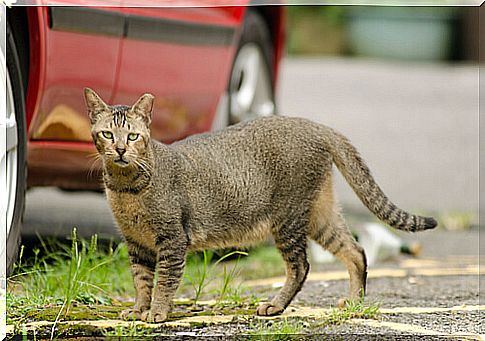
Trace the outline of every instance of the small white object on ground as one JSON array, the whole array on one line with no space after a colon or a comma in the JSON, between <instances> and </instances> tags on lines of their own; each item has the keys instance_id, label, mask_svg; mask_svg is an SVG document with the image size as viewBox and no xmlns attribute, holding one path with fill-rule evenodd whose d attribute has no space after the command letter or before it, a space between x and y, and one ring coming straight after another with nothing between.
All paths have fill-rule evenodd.
<instances>
[{"instance_id":1,"label":"small white object on ground","mask_svg":"<svg viewBox=\"0 0 485 341\"><path fill-rule=\"evenodd\" d=\"M276 282L272 284L272 288L280 288L284 286L284 282Z\"/></svg>"},{"instance_id":2,"label":"small white object on ground","mask_svg":"<svg viewBox=\"0 0 485 341\"><path fill-rule=\"evenodd\" d=\"M393 258L399 255L402 244L402 241L397 236L393 234L384 226L378 223L366 223L361 231L359 231L359 242L365 251L368 265L372 265L378 260L385 260Z\"/></svg>"},{"instance_id":3,"label":"small white object on ground","mask_svg":"<svg viewBox=\"0 0 485 341\"><path fill-rule=\"evenodd\" d=\"M384 226L378 223L366 223L358 231L359 244L364 248L368 265L373 265L379 260L385 260L390 259L399 255L403 243L397 236L393 234ZM317 263L329 263L334 261L335 257L329 252L323 249L320 245L313 241L309 241L310 254L313 261Z\"/></svg>"},{"instance_id":4,"label":"small white object on ground","mask_svg":"<svg viewBox=\"0 0 485 341\"><path fill-rule=\"evenodd\" d=\"M329 252L325 250L317 243L312 240L309 240L309 246L311 259L316 263L329 263L335 261L335 259L333 255Z\"/></svg>"},{"instance_id":5,"label":"small white object on ground","mask_svg":"<svg viewBox=\"0 0 485 341\"><path fill-rule=\"evenodd\" d=\"M197 333L195 332L176 332L175 335L180 336L197 336Z\"/></svg>"}]
</instances>

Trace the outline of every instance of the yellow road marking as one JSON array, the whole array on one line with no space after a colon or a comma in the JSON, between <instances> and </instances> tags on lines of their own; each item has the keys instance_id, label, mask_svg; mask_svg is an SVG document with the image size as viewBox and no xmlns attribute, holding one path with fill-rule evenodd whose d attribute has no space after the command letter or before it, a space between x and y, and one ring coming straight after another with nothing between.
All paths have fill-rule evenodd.
<instances>
[{"instance_id":1,"label":"yellow road marking","mask_svg":"<svg viewBox=\"0 0 485 341\"><path fill-rule=\"evenodd\" d=\"M430 335L434 335L463 338L471 340L483 340L481 335L472 333L447 333L434 330L411 324L400 323L384 321L380 321L367 319L353 319L348 321L349 324L364 325L369 327L378 328L386 328L397 331L415 334Z\"/></svg>"},{"instance_id":2,"label":"yellow road marking","mask_svg":"<svg viewBox=\"0 0 485 341\"><path fill-rule=\"evenodd\" d=\"M57 325L65 325L74 326L78 325L85 326L90 326L102 329L110 328L115 327L129 327L133 325L133 324L142 326L147 327L155 328L159 326L159 324L153 324L147 323L140 321L128 321L120 320L106 319L104 320L90 320L68 321L62 321L57 323ZM34 330L38 328L51 326L55 323L51 321L37 321L28 323L21 326L27 330ZM11 327L11 331L13 334L14 325L9 325L6 327Z\"/></svg>"},{"instance_id":3,"label":"yellow road marking","mask_svg":"<svg viewBox=\"0 0 485 341\"><path fill-rule=\"evenodd\" d=\"M485 310L485 305L459 305L461 306L445 307L406 307L386 308L382 308L378 311L383 314L417 314L436 313L441 312L464 311L480 311Z\"/></svg>"},{"instance_id":4,"label":"yellow road marking","mask_svg":"<svg viewBox=\"0 0 485 341\"><path fill-rule=\"evenodd\" d=\"M197 301L197 305L202 305L213 306L217 304L218 303L224 303L227 301L220 301L216 300L212 299L214 300L201 300ZM184 304L189 305L193 304L194 300L193 299L185 298L180 299L178 298L174 300L174 302L175 304L184 305Z\"/></svg>"},{"instance_id":5,"label":"yellow road marking","mask_svg":"<svg viewBox=\"0 0 485 341\"><path fill-rule=\"evenodd\" d=\"M446 333L444 333L414 325L408 324L391 322L374 320L366 319L354 319L347 322L351 324L363 325L375 328L388 328L397 331L428 335L442 335Z\"/></svg>"},{"instance_id":6,"label":"yellow road marking","mask_svg":"<svg viewBox=\"0 0 485 341\"><path fill-rule=\"evenodd\" d=\"M418 314L455 311L476 311L485 310L485 305L461 305L463 306L445 307L411 307L383 308L378 311L383 314ZM217 316L197 316L187 317L174 321L164 322L162 325L172 327L189 327L200 324L222 324L229 323L235 319L253 317L245 315L221 315ZM106 320L82 320L80 321L63 321L58 323L58 325L69 326L89 326L101 329L120 327L130 327L134 325L149 328L157 328L161 324L151 323L147 323L140 321ZM282 319L290 317L301 317L324 318L333 310L329 308L295 307L289 306L282 315L270 317L256 317L259 319ZM382 321L353 319L347 322L352 323L360 324L366 323L370 326L376 327L380 326L396 330L399 330L395 328L408 328L400 331L409 331L418 333L420 327L399 323L394 323ZM22 329L31 330L35 330L39 328L52 326L54 322L44 321L38 321L22 325ZM7 325L6 331L8 335L14 333L14 325ZM422 327L422 331L429 330Z\"/></svg>"},{"instance_id":7,"label":"yellow road marking","mask_svg":"<svg viewBox=\"0 0 485 341\"><path fill-rule=\"evenodd\" d=\"M202 323L207 324L222 324L229 323L235 319L235 315L217 315L213 316L198 316L186 317L176 321L165 322L164 325L171 326L189 326Z\"/></svg>"},{"instance_id":8,"label":"yellow road marking","mask_svg":"<svg viewBox=\"0 0 485 341\"><path fill-rule=\"evenodd\" d=\"M399 262L399 266L403 268L413 268L436 267L448 267L451 265L455 266L472 265L478 265L480 261L479 257L475 256L453 256L455 257L441 258L412 258L404 259Z\"/></svg>"},{"instance_id":9,"label":"yellow road marking","mask_svg":"<svg viewBox=\"0 0 485 341\"><path fill-rule=\"evenodd\" d=\"M380 308L378 313L385 314L423 314L444 312L463 311L480 311L485 310L485 305L459 305L461 306L445 307L407 307L385 308ZM334 308L324 308L302 307L297 307L289 306L282 315L270 317L259 317L265 319L272 319L284 317L323 317L329 314Z\"/></svg>"},{"instance_id":10,"label":"yellow road marking","mask_svg":"<svg viewBox=\"0 0 485 341\"><path fill-rule=\"evenodd\" d=\"M347 271L329 271L327 272L322 272L310 273L307 278L307 281L325 281L340 280L344 280L349 278ZM396 269L376 269L368 271L368 278L377 277L404 277L408 274L406 270ZM285 282L286 277L282 276L277 277L245 281L243 282L245 286L253 287L254 286L269 286L278 283Z\"/></svg>"},{"instance_id":11,"label":"yellow road marking","mask_svg":"<svg viewBox=\"0 0 485 341\"><path fill-rule=\"evenodd\" d=\"M485 269L480 269L478 265L472 265L470 266L466 266L459 268L433 268L415 269L413 272L414 275L429 276L442 276L465 275L478 275L485 274Z\"/></svg>"},{"instance_id":12,"label":"yellow road marking","mask_svg":"<svg viewBox=\"0 0 485 341\"><path fill-rule=\"evenodd\" d=\"M408 270L387 268L375 269L370 269L368 272L368 278L375 278L394 277L399 278L416 275L423 276L446 276L469 275L481 275L485 274L485 269L481 268L477 265L470 265L470 266L451 268L429 268ZM307 278L307 281L327 281L344 280L349 278L347 271L329 271L327 272L322 272L310 273ZM276 283L284 283L287 278L283 276L276 277L244 281L243 284L249 287L260 286L270 286Z\"/></svg>"}]
</instances>

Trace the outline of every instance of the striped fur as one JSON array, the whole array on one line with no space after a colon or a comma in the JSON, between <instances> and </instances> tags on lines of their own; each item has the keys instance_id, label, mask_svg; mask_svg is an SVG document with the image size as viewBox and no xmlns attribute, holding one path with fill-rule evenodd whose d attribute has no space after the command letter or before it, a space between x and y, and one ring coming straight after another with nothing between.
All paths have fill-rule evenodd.
<instances>
[{"instance_id":1,"label":"striped fur","mask_svg":"<svg viewBox=\"0 0 485 341\"><path fill-rule=\"evenodd\" d=\"M281 313L303 286L309 270L306 253L307 239L311 238L331 252L346 265L350 276L350 297L356 297L364 293L366 283L367 267L364 252L351 235L340 212L332 191L332 166L334 162L363 203L378 217L392 226L408 231L420 231L436 226L434 219L416 216L399 209L389 201L372 177L369 170L355 149L346 138L329 128L304 119L275 117L260 119L236 125L217 133L198 135L171 145L165 145L149 138L153 96L145 94L132 106L108 106L91 90L86 90L85 97L92 124L92 135L103 164L106 194L117 223L128 245L136 292L135 307L122 313L123 317L159 322L165 320L171 308L171 303L182 276L187 252L212 248L237 247L258 243L271 235L286 264L287 279L282 289L270 302L264 303L257 310L258 315L273 315Z\"/></svg>"},{"instance_id":2,"label":"striped fur","mask_svg":"<svg viewBox=\"0 0 485 341\"><path fill-rule=\"evenodd\" d=\"M411 214L399 208L389 200L372 176L367 166L353 145L349 142L347 138L330 128L326 128L328 138L326 142L334 162L346 180L366 207L381 220L386 223L395 228L406 231L413 232L435 228L437 224L434 218L422 217Z\"/></svg>"}]
</instances>

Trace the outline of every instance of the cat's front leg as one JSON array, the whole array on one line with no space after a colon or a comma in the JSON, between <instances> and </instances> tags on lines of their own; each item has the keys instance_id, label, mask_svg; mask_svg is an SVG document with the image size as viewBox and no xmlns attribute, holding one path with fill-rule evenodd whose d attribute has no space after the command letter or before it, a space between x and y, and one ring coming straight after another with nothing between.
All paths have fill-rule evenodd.
<instances>
[{"instance_id":1,"label":"cat's front leg","mask_svg":"<svg viewBox=\"0 0 485 341\"><path fill-rule=\"evenodd\" d=\"M141 319L143 313L150 309L153 286L155 266L156 266L156 253L127 238L128 251L136 294L135 304L132 309L127 309L121 312L121 318L126 319Z\"/></svg>"},{"instance_id":2,"label":"cat's front leg","mask_svg":"<svg viewBox=\"0 0 485 341\"><path fill-rule=\"evenodd\" d=\"M167 319L175 293L180 283L184 270L188 242L182 228L179 233L168 232L164 231L164 235L157 238L157 248L158 252L157 259L157 274L158 276L154 290L150 310L142 314L141 319L150 322L162 322Z\"/></svg>"}]
</instances>

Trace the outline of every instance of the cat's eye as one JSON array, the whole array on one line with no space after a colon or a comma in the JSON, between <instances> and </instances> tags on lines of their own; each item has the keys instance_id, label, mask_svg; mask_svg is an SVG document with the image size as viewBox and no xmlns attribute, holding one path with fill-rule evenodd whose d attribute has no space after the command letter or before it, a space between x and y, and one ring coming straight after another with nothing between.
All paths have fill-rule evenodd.
<instances>
[{"instance_id":1,"label":"cat's eye","mask_svg":"<svg viewBox=\"0 0 485 341\"><path fill-rule=\"evenodd\" d=\"M139 135L140 134L134 133L129 133L128 136L128 140L130 141L134 141L138 139Z\"/></svg>"},{"instance_id":2,"label":"cat's eye","mask_svg":"<svg viewBox=\"0 0 485 341\"><path fill-rule=\"evenodd\" d=\"M107 139L113 139L113 134L111 132L107 131L102 131L102 136Z\"/></svg>"}]
</instances>

